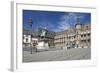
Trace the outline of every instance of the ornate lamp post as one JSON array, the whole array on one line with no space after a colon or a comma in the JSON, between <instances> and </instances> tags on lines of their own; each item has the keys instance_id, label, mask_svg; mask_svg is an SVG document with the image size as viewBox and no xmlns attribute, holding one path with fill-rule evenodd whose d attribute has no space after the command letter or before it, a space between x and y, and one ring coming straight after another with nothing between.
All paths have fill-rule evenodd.
<instances>
[{"instance_id":1,"label":"ornate lamp post","mask_svg":"<svg viewBox=\"0 0 100 73\"><path fill-rule=\"evenodd\" d=\"M32 18L29 18L28 23L31 27L32 30L32 25L33 23ZM31 49L30 52L32 55L32 34L30 32L31 38L30 45Z\"/></svg>"},{"instance_id":2,"label":"ornate lamp post","mask_svg":"<svg viewBox=\"0 0 100 73\"><path fill-rule=\"evenodd\" d=\"M29 18L28 22L32 29L32 25L33 23L32 18Z\"/></svg>"}]
</instances>

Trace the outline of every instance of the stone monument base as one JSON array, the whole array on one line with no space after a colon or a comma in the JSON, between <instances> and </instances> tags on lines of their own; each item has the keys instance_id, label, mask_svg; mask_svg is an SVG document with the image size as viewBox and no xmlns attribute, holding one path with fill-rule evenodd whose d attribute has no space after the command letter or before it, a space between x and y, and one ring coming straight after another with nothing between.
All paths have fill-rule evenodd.
<instances>
[{"instance_id":1,"label":"stone monument base","mask_svg":"<svg viewBox=\"0 0 100 73\"><path fill-rule=\"evenodd\" d=\"M39 42L38 41L37 50L39 51L48 50L49 48L48 43L43 41Z\"/></svg>"}]
</instances>

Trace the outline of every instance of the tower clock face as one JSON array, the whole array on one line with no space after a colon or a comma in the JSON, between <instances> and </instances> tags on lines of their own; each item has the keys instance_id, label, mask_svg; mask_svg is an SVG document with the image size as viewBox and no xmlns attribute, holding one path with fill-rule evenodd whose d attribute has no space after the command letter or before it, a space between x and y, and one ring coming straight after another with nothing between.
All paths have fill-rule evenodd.
<instances>
[{"instance_id":1,"label":"tower clock face","mask_svg":"<svg viewBox=\"0 0 100 73\"><path fill-rule=\"evenodd\" d=\"M77 25L76 28L77 29L81 29L81 25Z\"/></svg>"}]
</instances>

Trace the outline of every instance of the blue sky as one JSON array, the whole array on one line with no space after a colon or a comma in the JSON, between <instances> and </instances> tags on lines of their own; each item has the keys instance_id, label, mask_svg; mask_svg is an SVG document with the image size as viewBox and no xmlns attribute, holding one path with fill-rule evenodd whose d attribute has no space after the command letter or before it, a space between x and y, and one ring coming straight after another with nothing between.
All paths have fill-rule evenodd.
<instances>
[{"instance_id":1,"label":"blue sky","mask_svg":"<svg viewBox=\"0 0 100 73\"><path fill-rule=\"evenodd\" d=\"M47 29L51 31L57 32L69 29L71 27L75 27L76 22L78 17L80 18L80 23L83 25L88 23L91 24L91 14L89 13L83 13L69 12L63 12L49 11L43 11L29 10L23 10L23 28L28 29L36 30L37 28L42 27ZM33 22L32 27L32 29L28 22L29 18L32 18Z\"/></svg>"}]
</instances>

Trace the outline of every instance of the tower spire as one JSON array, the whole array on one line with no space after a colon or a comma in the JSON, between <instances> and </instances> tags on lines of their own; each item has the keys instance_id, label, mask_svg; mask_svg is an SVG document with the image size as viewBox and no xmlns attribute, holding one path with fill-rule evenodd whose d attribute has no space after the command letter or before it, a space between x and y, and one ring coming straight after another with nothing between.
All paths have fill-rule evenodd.
<instances>
[{"instance_id":1,"label":"tower spire","mask_svg":"<svg viewBox=\"0 0 100 73\"><path fill-rule=\"evenodd\" d=\"M80 24L80 19L81 18L77 17L77 24Z\"/></svg>"}]
</instances>

